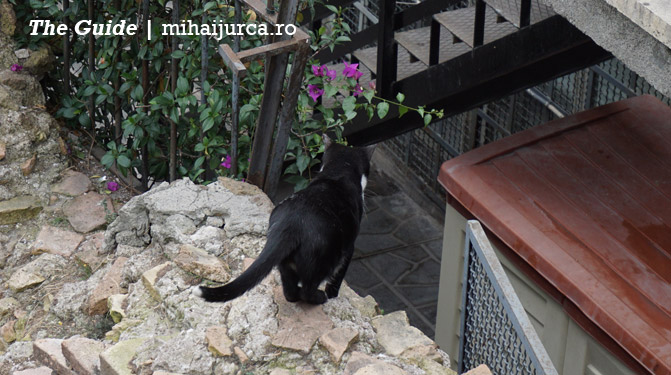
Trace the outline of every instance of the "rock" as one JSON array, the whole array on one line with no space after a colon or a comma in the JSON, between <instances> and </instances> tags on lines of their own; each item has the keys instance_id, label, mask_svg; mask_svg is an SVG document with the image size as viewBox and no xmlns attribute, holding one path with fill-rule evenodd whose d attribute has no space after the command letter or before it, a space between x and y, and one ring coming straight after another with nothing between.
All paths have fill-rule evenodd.
<instances>
[{"instance_id":1,"label":"rock","mask_svg":"<svg viewBox=\"0 0 671 375\"><path fill-rule=\"evenodd\" d=\"M312 347L318 338L333 327L333 323L329 317L324 313L322 306L318 305L310 305L302 303L291 303L286 301L282 293L281 287L275 287L275 300L278 306L278 316L279 325L277 333L272 338L271 344L277 347L295 350L305 353L309 353Z\"/></svg>"},{"instance_id":2,"label":"rock","mask_svg":"<svg viewBox=\"0 0 671 375\"><path fill-rule=\"evenodd\" d=\"M482 364L477 367L463 374L464 375L492 375L491 370L484 364Z\"/></svg>"},{"instance_id":3,"label":"rock","mask_svg":"<svg viewBox=\"0 0 671 375\"><path fill-rule=\"evenodd\" d=\"M13 8L11 4L5 0L1 0L0 3L0 34L10 37L14 35L16 22L16 17Z\"/></svg>"},{"instance_id":4,"label":"rock","mask_svg":"<svg viewBox=\"0 0 671 375\"><path fill-rule=\"evenodd\" d=\"M344 327L338 327L322 335L319 340L322 345L327 349L336 363L340 362L340 360L344 352L348 349L350 344L358 338L358 332L352 329Z\"/></svg>"},{"instance_id":5,"label":"rock","mask_svg":"<svg viewBox=\"0 0 671 375\"><path fill-rule=\"evenodd\" d=\"M39 199L37 197L29 196L20 196L9 200L0 201L0 225L7 224L12 224L25 221L34 218L43 209Z\"/></svg>"},{"instance_id":6,"label":"rock","mask_svg":"<svg viewBox=\"0 0 671 375\"><path fill-rule=\"evenodd\" d=\"M4 142L0 142L0 161L4 159L6 155L6 144Z\"/></svg>"},{"instance_id":7,"label":"rock","mask_svg":"<svg viewBox=\"0 0 671 375\"><path fill-rule=\"evenodd\" d=\"M100 355L100 375L132 375L133 373L130 368L129 365L135 355L137 350L147 339L145 338L137 338L119 342L103 351Z\"/></svg>"},{"instance_id":8,"label":"rock","mask_svg":"<svg viewBox=\"0 0 671 375\"><path fill-rule=\"evenodd\" d=\"M41 367L35 368L18 371L13 372L13 375L52 375L55 373L50 368L43 366Z\"/></svg>"},{"instance_id":9,"label":"rock","mask_svg":"<svg viewBox=\"0 0 671 375\"><path fill-rule=\"evenodd\" d=\"M291 375L291 371L287 370L289 369L277 368L273 368L275 369L270 370L269 375Z\"/></svg>"},{"instance_id":10,"label":"rock","mask_svg":"<svg viewBox=\"0 0 671 375\"><path fill-rule=\"evenodd\" d=\"M27 74L21 74L8 69L0 72L0 85L8 95L8 100L13 102L6 102L0 101L0 106L17 111L24 107L30 108L45 104L45 98L41 87L38 81L34 76ZM16 129L17 133L12 136L20 135L21 131L31 130L33 124L32 120L34 117L32 112L22 112L17 114L22 127ZM16 143L9 141L7 144L10 150L15 150L11 146ZM5 140L9 140L15 137L9 136ZM36 141L42 141L45 139L36 139ZM47 119L52 119L48 114Z\"/></svg>"},{"instance_id":11,"label":"rock","mask_svg":"<svg viewBox=\"0 0 671 375\"><path fill-rule=\"evenodd\" d=\"M66 195L71 196L78 196L83 194L89 190L91 186L91 183L88 177L84 174L76 171L68 170L61 181L53 185L51 189L52 192Z\"/></svg>"},{"instance_id":12,"label":"rock","mask_svg":"<svg viewBox=\"0 0 671 375\"><path fill-rule=\"evenodd\" d=\"M0 335L2 338L6 343L10 343L16 340L16 333L14 327L15 322L16 324L16 320L9 320L1 327L0 328Z\"/></svg>"},{"instance_id":13,"label":"rock","mask_svg":"<svg viewBox=\"0 0 671 375\"><path fill-rule=\"evenodd\" d=\"M33 156L22 163L20 167L21 171L24 176L27 176L32 173L37 161L37 156L35 153Z\"/></svg>"},{"instance_id":14,"label":"rock","mask_svg":"<svg viewBox=\"0 0 671 375\"><path fill-rule=\"evenodd\" d=\"M397 311L386 315L377 317L373 319L372 323L377 333L377 340L387 353L393 356L399 356L405 351L414 347L436 344L418 329L409 325L408 319L405 311Z\"/></svg>"},{"instance_id":15,"label":"rock","mask_svg":"<svg viewBox=\"0 0 671 375\"><path fill-rule=\"evenodd\" d=\"M45 365L55 370L60 375L70 375L72 372L69 367L66 359L62 351L61 345L63 341L62 339L41 339L33 342L33 351L36 360Z\"/></svg>"},{"instance_id":16,"label":"rock","mask_svg":"<svg viewBox=\"0 0 671 375\"><path fill-rule=\"evenodd\" d=\"M142 274L142 282L145 287L156 300L160 300L160 296L157 289L155 285L157 281L171 269L172 262L166 262L147 271Z\"/></svg>"},{"instance_id":17,"label":"rock","mask_svg":"<svg viewBox=\"0 0 671 375\"><path fill-rule=\"evenodd\" d=\"M230 278L230 271L227 265L218 258L199 248L189 245L182 245L177 256L173 261L181 268L188 272L194 273L198 276L208 279L223 283L227 282Z\"/></svg>"},{"instance_id":18,"label":"rock","mask_svg":"<svg viewBox=\"0 0 671 375\"><path fill-rule=\"evenodd\" d=\"M44 225L41 229L32 247L32 253L34 254L47 253L59 255L66 258L70 257L84 239L84 237L80 234L47 225Z\"/></svg>"},{"instance_id":19,"label":"rock","mask_svg":"<svg viewBox=\"0 0 671 375\"><path fill-rule=\"evenodd\" d=\"M87 233L106 225L108 216L115 212L111 199L103 196L95 192L90 192L77 197L64 206L63 211L72 227L78 232L83 233Z\"/></svg>"},{"instance_id":20,"label":"rock","mask_svg":"<svg viewBox=\"0 0 671 375\"><path fill-rule=\"evenodd\" d=\"M124 310L123 305L127 297L127 294L116 294L109 297L107 303L108 301L108 308L110 315L115 323L119 323L126 315Z\"/></svg>"},{"instance_id":21,"label":"rock","mask_svg":"<svg viewBox=\"0 0 671 375\"><path fill-rule=\"evenodd\" d=\"M249 363L249 357L237 346L233 348L233 350L234 352L241 364L246 364L248 361Z\"/></svg>"},{"instance_id":22,"label":"rock","mask_svg":"<svg viewBox=\"0 0 671 375\"><path fill-rule=\"evenodd\" d=\"M102 279L90 294L87 304L87 313L90 315L99 315L107 312L107 299L114 294L119 294L122 292L120 285L122 277L123 266L129 258L119 257L115 261Z\"/></svg>"},{"instance_id":23,"label":"rock","mask_svg":"<svg viewBox=\"0 0 671 375\"><path fill-rule=\"evenodd\" d=\"M347 285L343 284L340 292L342 296L346 297L355 308L365 317L372 318L380 314L380 310L378 305L374 298L369 295L365 297L360 296Z\"/></svg>"},{"instance_id":24,"label":"rock","mask_svg":"<svg viewBox=\"0 0 671 375\"><path fill-rule=\"evenodd\" d=\"M344 375L404 375L408 373L398 367L360 352L353 352L345 367Z\"/></svg>"},{"instance_id":25,"label":"rock","mask_svg":"<svg viewBox=\"0 0 671 375\"><path fill-rule=\"evenodd\" d=\"M37 274L20 269L12 275L7 283L9 288L17 293L29 288L40 284L45 281L45 278L38 274Z\"/></svg>"},{"instance_id":26,"label":"rock","mask_svg":"<svg viewBox=\"0 0 671 375\"><path fill-rule=\"evenodd\" d=\"M106 346L103 342L81 337L73 337L62 342L62 352L74 371L79 375L92 375L96 374L99 368L100 358L99 360L100 353L104 351Z\"/></svg>"},{"instance_id":27,"label":"rock","mask_svg":"<svg viewBox=\"0 0 671 375\"><path fill-rule=\"evenodd\" d=\"M208 344L208 349L216 356L230 356L233 354L232 347L232 343L231 339L227 335L227 331L225 327L211 327L206 330L206 340Z\"/></svg>"},{"instance_id":28,"label":"rock","mask_svg":"<svg viewBox=\"0 0 671 375\"><path fill-rule=\"evenodd\" d=\"M19 303L15 298L11 297L7 297L0 299L0 318L5 317L3 316L9 313L10 313L19 306Z\"/></svg>"},{"instance_id":29,"label":"rock","mask_svg":"<svg viewBox=\"0 0 671 375\"><path fill-rule=\"evenodd\" d=\"M53 65L55 61L55 57L51 50L48 46L42 46L37 51L33 51L23 65L25 69L35 76L40 76L48 72L53 69Z\"/></svg>"},{"instance_id":30,"label":"rock","mask_svg":"<svg viewBox=\"0 0 671 375\"><path fill-rule=\"evenodd\" d=\"M22 48L22 49L17 50L14 52L17 58L22 59L27 59L30 55L30 50L26 48Z\"/></svg>"}]
</instances>

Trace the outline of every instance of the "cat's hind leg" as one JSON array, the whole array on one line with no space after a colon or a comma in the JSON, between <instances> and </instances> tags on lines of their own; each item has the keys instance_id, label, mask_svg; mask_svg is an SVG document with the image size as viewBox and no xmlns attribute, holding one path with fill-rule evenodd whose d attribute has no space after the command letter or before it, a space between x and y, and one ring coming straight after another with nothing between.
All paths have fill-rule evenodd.
<instances>
[{"instance_id":1,"label":"cat's hind leg","mask_svg":"<svg viewBox=\"0 0 671 375\"><path fill-rule=\"evenodd\" d=\"M330 278L327 284L326 283L325 291L328 298L334 298L338 296L341 285L346 273L353 255L354 251L354 245L353 243L344 250L344 255L340 265L334 272L334 273Z\"/></svg>"},{"instance_id":2,"label":"cat's hind leg","mask_svg":"<svg viewBox=\"0 0 671 375\"><path fill-rule=\"evenodd\" d=\"M299 278L294 266L288 261L284 261L278 266L281 277L283 291L285 298L288 302L298 302L301 298L301 288L298 286Z\"/></svg>"}]
</instances>

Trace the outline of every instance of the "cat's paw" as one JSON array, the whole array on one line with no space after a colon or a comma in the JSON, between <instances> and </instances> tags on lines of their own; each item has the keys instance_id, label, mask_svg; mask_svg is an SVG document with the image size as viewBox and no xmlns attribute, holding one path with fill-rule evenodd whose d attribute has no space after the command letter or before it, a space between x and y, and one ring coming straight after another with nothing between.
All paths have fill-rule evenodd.
<instances>
[{"instance_id":1,"label":"cat's paw","mask_svg":"<svg viewBox=\"0 0 671 375\"><path fill-rule=\"evenodd\" d=\"M317 305L325 303L328 299L326 294L324 291L318 290L317 291L307 296L304 296L303 301L307 303Z\"/></svg>"},{"instance_id":2,"label":"cat's paw","mask_svg":"<svg viewBox=\"0 0 671 375\"><path fill-rule=\"evenodd\" d=\"M339 292L339 287L337 287L331 284L327 284L325 290L326 295L329 299L338 297Z\"/></svg>"}]
</instances>

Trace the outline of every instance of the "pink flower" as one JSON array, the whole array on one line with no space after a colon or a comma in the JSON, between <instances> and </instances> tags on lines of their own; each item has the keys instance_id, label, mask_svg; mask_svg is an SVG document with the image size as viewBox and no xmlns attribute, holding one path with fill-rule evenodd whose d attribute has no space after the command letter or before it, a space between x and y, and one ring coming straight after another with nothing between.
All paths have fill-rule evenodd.
<instances>
[{"instance_id":1,"label":"pink flower","mask_svg":"<svg viewBox=\"0 0 671 375\"><path fill-rule=\"evenodd\" d=\"M220 165L227 169L230 169L232 165L231 164L231 159L230 155L227 155L225 159Z\"/></svg>"},{"instance_id":2,"label":"pink flower","mask_svg":"<svg viewBox=\"0 0 671 375\"><path fill-rule=\"evenodd\" d=\"M309 84L308 87L309 95L313 100L315 103L319 97L324 93L324 90L319 88L318 87L317 85Z\"/></svg>"},{"instance_id":3,"label":"pink flower","mask_svg":"<svg viewBox=\"0 0 671 375\"><path fill-rule=\"evenodd\" d=\"M324 66L312 65L312 70L314 75L319 77L323 76L323 67L326 67Z\"/></svg>"},{"instance_id":4,"label":"pink flower","mask_svg":"<svg viewBox=\"0 0 671 375\"><path fill-rule=\"evenodd\" d=\"M10 69L15 72L20 72L23 68L24 67L18 64L13 64Z\"/></svg>"},{"instance_id":5,"label":"pink flower","mask_svg":"<svg viewBox=\"0 0 671 375\"><path fill-rule=\"evenodd\" d=\"M328 81L332 81L336 79L337 75L337 71L335 70L329 70L325 68L325 72L324 73L326 76Z\"/></svg>"},{"instance_id":6,"label":"pink flower","mask_svg":"<svg viewBox=\"0 0 671 375\"><path fill-rule=\"evenodd\" d=\"M344 62L345 67L342 72L343 76L350 78L354 77L358 79L361 75L363 73L357 72L358 64L349 64L346 62ZM358 77L357 74L357 73L359 73Z\"/></svg>"},{"instance_id":7,"label":"pink flower","mask_svg":"<svg viewBox=\"0 0 671 375\"><path fill-rule=\"evenodd\" d=\"M354 89L353 95L356 97L357 96L363 93L363 88L357 83Z\"/></svg>"},{"instance_id":8,"label":"pink flower","mask_svg":"<svg viewBox=\"0 0 671 375\"><path fill-rule=\"evenodd\" d=\"M107 183L107 188L108 190L114 192L112 191L117 191L119 187L118 183L113 181L111 181Z\"/></svg>"},{"instance_id":9,"label":"pink flower","mask_svg":"<svg viewBox=\"0 0 671 375\"><path fill-rule=\"evenodd\" d=\"M368 84L371 89L374 90L376 89L376 82L374 81L370 81L369 84Z\"/></svg>"}]
</instances>

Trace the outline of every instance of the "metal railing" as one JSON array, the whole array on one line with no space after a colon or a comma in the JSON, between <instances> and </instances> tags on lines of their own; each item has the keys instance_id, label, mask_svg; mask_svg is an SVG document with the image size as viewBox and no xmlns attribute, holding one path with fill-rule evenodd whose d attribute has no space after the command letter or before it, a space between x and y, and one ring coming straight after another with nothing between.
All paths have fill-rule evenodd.
<instances>
[{"instance_id":1,"label":"metal railing","mask_svg":"<svg viewBox=\"0 0 671 375\"><path fill-rule=\"evenodd\" d=\"M459 374L485 363L495 375L531 374L540 375L554 375L558 374L527 315L491 245L478 221L472 220L467 222L461 313L460 317Z\"/></svg>"}]
</instances>

